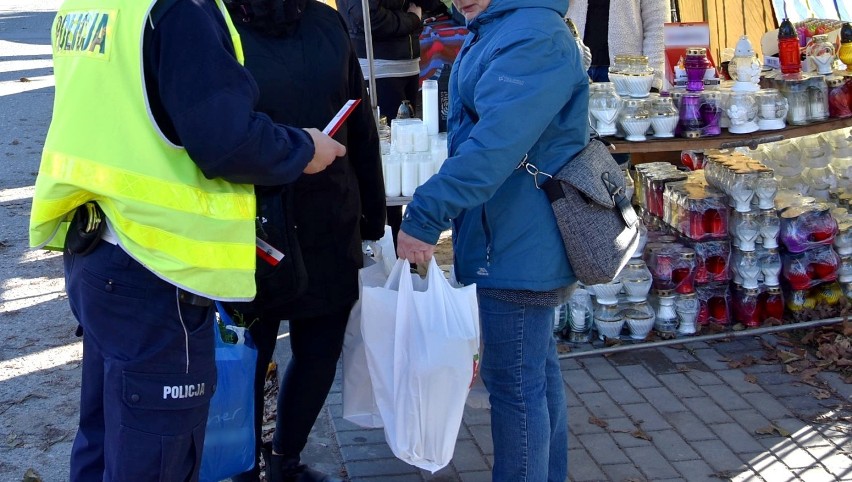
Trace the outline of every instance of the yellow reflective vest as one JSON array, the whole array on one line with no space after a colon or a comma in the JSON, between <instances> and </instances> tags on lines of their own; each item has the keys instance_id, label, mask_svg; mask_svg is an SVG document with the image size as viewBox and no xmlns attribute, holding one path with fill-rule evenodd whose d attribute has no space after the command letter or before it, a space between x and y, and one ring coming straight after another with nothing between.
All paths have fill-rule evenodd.
<instances>
[{"instance_id":1,"label":"yellow reflective vest","mask_svg":"<svg viewBox=\"0 0 852 482\"><path fill-rule=\"evenodd\" d=\"M147 18L156 0L65 0L55 19L51 33L56 87L54 110L37 177L30 223L30 244L34 247L62 248L73 210L87 201L96 201L103 210L122 248L159 277L191 292L218 300L245 301L255 297L255 202L253 186L206 178L181 146L173 145L161 132L150 113L142 69L142 41ZM232 36L238 60L243 63L241 43L221 0L217 0Z\"/></svg>"}]
</instances>

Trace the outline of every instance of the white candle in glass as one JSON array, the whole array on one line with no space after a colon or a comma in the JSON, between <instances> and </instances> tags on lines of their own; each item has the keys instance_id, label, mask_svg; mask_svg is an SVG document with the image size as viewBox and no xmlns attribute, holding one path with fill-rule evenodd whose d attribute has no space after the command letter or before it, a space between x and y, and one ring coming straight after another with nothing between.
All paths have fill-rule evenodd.
<instances>
[{"instance_id":1,"label":"white candle in glass","mask_svg":"<svg viewBox=\"0 0 852 482\"><path fill-rule=\"evenodd\" d=\"M402 196L412 196L418 185L418 165L412 154L405 154L401 166L401 192Z\"/></svg>"}]
</instances>

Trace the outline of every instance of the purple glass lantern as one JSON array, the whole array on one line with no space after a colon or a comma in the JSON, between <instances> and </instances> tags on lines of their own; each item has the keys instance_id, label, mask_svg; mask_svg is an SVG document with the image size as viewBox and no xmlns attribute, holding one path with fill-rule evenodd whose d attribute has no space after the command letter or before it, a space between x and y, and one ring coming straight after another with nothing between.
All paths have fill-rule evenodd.
<instances>
[{"instance_id":1,"label":"purple glass lantern","mask_svg":"<svg viewBox=\"0 0 852 482\"><path fill-rule=\"evenodd\" d=\"M686 90L693 92L704 91L704 78L706 70L712 66L706 54L706 48L702 47L686 48L686 57L684 61L684 65L687 75L687 83Z\"/></svg>"},{"instance_id":2,"label":"purple glass lantern","mask_svg":"<svg viewBox=\"0 0 852 482\"><path fill-rule=\"evenodd\" d=\"M681 136L687 138L696 138L701 136L704 123L702 119L701 107L702 101L701 95L696 93L687 93L682 96L680 105L678 129Z\"/></svg>"},{"instance_id":3,"label":"purple glass lantern","mask_svg":"<svg viewBox=\"0 0 852 482\"><path fill-rule=\"evenodd\" d=\"M721 125L720 125L723 109L721 105L721 94L717 91L705 92L701 94L701 104L700 109L703 126L701 135L705 137L721 135Z\"/></svg>"}]
</instances>

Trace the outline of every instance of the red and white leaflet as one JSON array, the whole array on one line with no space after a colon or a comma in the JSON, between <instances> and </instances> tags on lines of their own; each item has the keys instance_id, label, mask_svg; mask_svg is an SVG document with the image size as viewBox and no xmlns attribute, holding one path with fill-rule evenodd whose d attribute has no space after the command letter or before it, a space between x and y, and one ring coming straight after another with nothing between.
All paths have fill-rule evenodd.
<instances>
[{"instance_id":1,"label":"red and white leaflet","mask_svg":"<svg viewBox=\"0 0 852 482\"><path fill-rule=\"evenodd\" d=\"M337 113L323 130L322 132L332 137L347 118L361 101L361 99L349 99Z\"/></svg>"},{"instance_id":2,"label":"red and white leaflet","mask_svg":"<svg viewBox=\"0 0 852 482\"><path fill-rule=\"evenodd\" d=\"M276 266L284 258L284 254L257 236L256 241L256 251L258 256L272 266Z\"/></svg>"}]
</instances>

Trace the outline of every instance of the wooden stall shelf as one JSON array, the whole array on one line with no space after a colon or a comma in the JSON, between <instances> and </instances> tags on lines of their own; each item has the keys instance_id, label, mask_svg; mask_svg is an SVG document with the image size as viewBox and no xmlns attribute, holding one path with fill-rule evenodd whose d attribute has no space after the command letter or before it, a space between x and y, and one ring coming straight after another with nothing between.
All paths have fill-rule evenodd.
<instances>
[{"instance_id":1,"label":"wooden stall shelf","mask_svg":"<svg viewBox=\"0 0 852 482\"><path fill-rule=\"evenodd\" d=\"M613 137L604 138L615 146L613 153L658 153L687 150L699 150L729 148L745 146L754 149L760 144L810 135L848 127L852 126L852 118L844 119L831 119L800 126L788 126L784 129L775 131L759 131L749 134L732 134L725 132L718 136L693 139L678 138L660 139L649 138L649 140L640 142L632 142Z\"/></svg>"}]
</instances>

